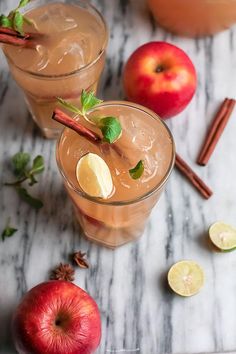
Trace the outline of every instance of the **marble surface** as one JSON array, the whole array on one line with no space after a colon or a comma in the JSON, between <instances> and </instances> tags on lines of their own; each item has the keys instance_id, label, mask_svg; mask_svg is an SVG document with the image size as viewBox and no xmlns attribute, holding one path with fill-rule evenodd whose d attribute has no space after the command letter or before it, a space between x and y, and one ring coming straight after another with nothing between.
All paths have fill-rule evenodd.
<instances>
[{"instance_id":1,"label":"marble surface","mask_svg":"<svg viewBox=\"0 0 236 354\"><path fill-rule=\"evenodd\" d=\"M73 219L72 207L62 187L62 182L56 167L54 155L55 143L43 139L30 118L20 92L9 75L5 61L1 55L0 71L0 229L4 228L6 220L11 215L12 224L19 229L13 238L0 243L0 354L15 354L10 333L10 320L13 312L22 295L34 285L48 279L49 270L60 262L66 262L71 251L81 249L87 252L91 266L89 270L77 270L75 283L85 289L96 299L101 311L103 330L102 342L97 354L112 353L170 354L204 353L230 351L236 354L236 253L221 254L213 252L208 245L206 234L209 225L219 219L235 225L236 201L235 177L236 173L236 139L235 112L208 166L204 168L195 165L196 157L210 121L219 103L227 96L236 97L236 28L224 32L214 37L196 40L175 37L156 26L149 15L144 0L97 0L93 1L103 13L110 28L110 40L106 67L100 89L103 99L114 99L123 98L121 75L123 63L135 48L149 40L164 40L178 45L190 55L196 67L199 80L197 93L190 105L179 117L167 122L174 135L178 151L210 186L214 191L213 197L208 201L203 200L175 170L160 201L153 211L144 235L139 241L113 251L98 247L82 238L79 228ZM36 212L20 201L12 190L3 186L3 182L11 177L9 162L10 157L21 149L34 155L42 154L46 161L46 169L34 191L44 200L45 206L41 211ZM200 263L205 271L205 286L197 296L186 299L176 296L167 289L166 274L170 266L181 259L193 259ZM1 13L16 4L16 0L0 0Z\"/></svg>"}]
</instances>

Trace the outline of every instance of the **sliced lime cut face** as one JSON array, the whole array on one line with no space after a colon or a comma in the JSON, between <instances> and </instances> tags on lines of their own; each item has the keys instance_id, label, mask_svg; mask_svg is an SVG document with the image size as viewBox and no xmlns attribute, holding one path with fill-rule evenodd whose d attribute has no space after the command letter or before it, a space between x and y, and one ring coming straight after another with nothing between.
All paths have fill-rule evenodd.
<instances>
[{"instance_id":1,"label":"sliced lime cut face","mask_svg":"<svg viewBox=\"0 0 236 354\"><path fill-rule=\"evenodd\" d=\"M187 260L183 260L173 265L170 269L168 273L168 281L169 285L174 292L181 296L188 297L194 295L199 292L204 283L204 273L202 269L196 262Z\"/></svg>"},{"instance_id":2,"label":"sliced lime cut face","mask_svg":"<svg viewBox=\"0 0 236 354\"><path fill-rule=\"evenodd\" d=\"M224 251L230 251L236 249L236 229L229 225L222 222L216 222L210 227L209 231L209 235L210 239L212 242L219 250Z\"/></svg>"},{"instance_id":3,"label":"sliced lime cut face","mask_svg":"<svg viewBox=\"0 0 236 354\"><path fill-rule=\"evenodd\" d=\"M113 188L113 183L111 174L109 168L104 160L98 155L92 153L88 153L80 158L77 164L76 171L76 176L79 184L83 191L90 196L95 197L106 199L111 195Z\"/></svg>"}]
</instances>

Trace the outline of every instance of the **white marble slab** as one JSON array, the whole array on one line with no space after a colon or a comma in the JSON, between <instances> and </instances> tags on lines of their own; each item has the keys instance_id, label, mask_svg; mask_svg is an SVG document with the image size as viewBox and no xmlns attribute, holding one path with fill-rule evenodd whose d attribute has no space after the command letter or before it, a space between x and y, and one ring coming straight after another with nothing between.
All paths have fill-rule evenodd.
<instances>
[{"instance_id":1,"label":"white marble slab","mask_svg":"<svg viewBox=\"0 0 236 354\"><path fill-rule=\"evenodd\" d=\"M96 299L101 311L103 326L103 335L98 354L111 353L133 353L150 354L186 354L230 351L236 354L236 253L221 254L212 252L206 241L206 232L209 225L217 219L236 225L236 135L235 112L208 166L203 168L196 165L195 161L209 123L219 103L227 96L236 97L236 28L224 32L212 38L194 40L175 37L154 26L143 0L98 0L94 2L103 13L110 27L110 41L106 68L101 86L101 96L106 99L122 99L121 73L124 62L135 48L149 40L166 40L179 46L189 54L197 69L199 81L197 94L188 108L184 113L168 122L176 141L178 151L214 190L214 196L208 201L203 200L175 170L165 192L153 212L145 233L139 241L113 251L97 247L80 237L80 231L73 219L72 207L64 192L59 174L56 167L54 155L55 142L43 140L28 114L20 92L10 77L2 57L0 63L0 208L0 229L4 227L7 217L11 215L12 223L20 229L14 237L0 244L0 354L15 354L10 334L10 320L12 313L23 293L38 283L48 279L49 270L61 261L67 261L68 254L75 249L87 251L91 266L90 270L76 272L76 284L87 290ZM21 149L37 154L43 154L46 160L46 170L35 190L45 202L45 207L37 213L19 201L14 192L1 184L9 178L9 157ZM171 293L166 286L166 274L172 263L182 259L194 259L202 265L206 274L205 286L197 296L187 299L180 298ZM0 0L1 13L18 2L14 0Z\"/></svg>"}]
</instances>

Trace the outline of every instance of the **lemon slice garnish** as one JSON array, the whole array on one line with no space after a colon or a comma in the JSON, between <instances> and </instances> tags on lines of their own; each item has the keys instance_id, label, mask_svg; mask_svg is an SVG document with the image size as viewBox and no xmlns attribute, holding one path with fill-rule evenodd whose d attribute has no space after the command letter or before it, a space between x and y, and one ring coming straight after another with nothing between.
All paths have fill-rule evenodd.
<instances>
[{"instance_id":1,"label":"lemon slice garnish","mask_svg":"<svg viewBox=\"0 0 236 354\"><path fill-rule=\"evenodd\" d=\"M182 296L186 297L194 295L200 290L204 283L204 273L200 266L196 262L192 261L180 261L171 267L168 273L168 281L169 285L173 291Z\"/></svg>"},{"instance_id":2,"label":"lemon slice garnish","mask_svg":"<svg viewBox=\"0 0 236 354\"><path fill-rule=\"evenodd\" d=\"M216 222L210 227L209 231L209 235L210 239L212 242L219 250L224 251L230 251L236 249L236 229L229 225L222 222Z\"/></svg>"},{"instance_id":3,"label":"lemon slice garnish","mask_svg":"<svg viewBox=\"0 0 236 354\"><path fill-rule=\"evenodd\" d=\"M106 199L110 196L113 190L113 183L110 171L108 166L104 160L99 156L93 153L89 153L81 157L77 164L76 171L76 176L79 184L83 191L87 194L92 197L96 197Z\"/></svg>"}]
</instances>

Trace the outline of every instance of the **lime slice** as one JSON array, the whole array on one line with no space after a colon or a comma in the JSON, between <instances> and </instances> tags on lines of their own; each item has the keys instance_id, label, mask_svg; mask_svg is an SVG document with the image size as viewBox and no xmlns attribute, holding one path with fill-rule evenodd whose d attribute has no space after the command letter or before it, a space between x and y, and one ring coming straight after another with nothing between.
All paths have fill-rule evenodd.
<instances>
[{"instance_id":1,"label":"lime slice","mask_svg":"<svg viewBox=\"0 0 236 354\"><path fill-rule=\"evenodd\" d=\"M209 235L210 239L212 242L219 250L224 251L231 251L235 249L236 249L236 229L229 225L222 222L216 222L210 227L209 231Z\"/></svg>"},{"instance_id":2,"label":"lime slice","mask_svg":"<svg viewBox=\"0 0 236 354\"><path fill-rule=\"evenodd\" d=\"M104 160L99 156L93 153L89 153L80 158L77 164L76 171L76 176L79 184L83 191L87 194L92 197L97 197L101 198L106 199L110 196L113 190L113 183L110 171L108 166Z\"/></svg>"},{"instance_id":3,"label":"lime slice","mask_svg":"<svg viewBox=\"0 0 236 354\"><path fill-rule=\"evenodd\" d=\"M196 262L192 261L185 260L177 263L173 265L170 269L168 273L168 281L169 285L173 291L182 296L186 297L194 295L200 290L204 283L204 273L200 266Z\"/></svg>"}]
</instances>

